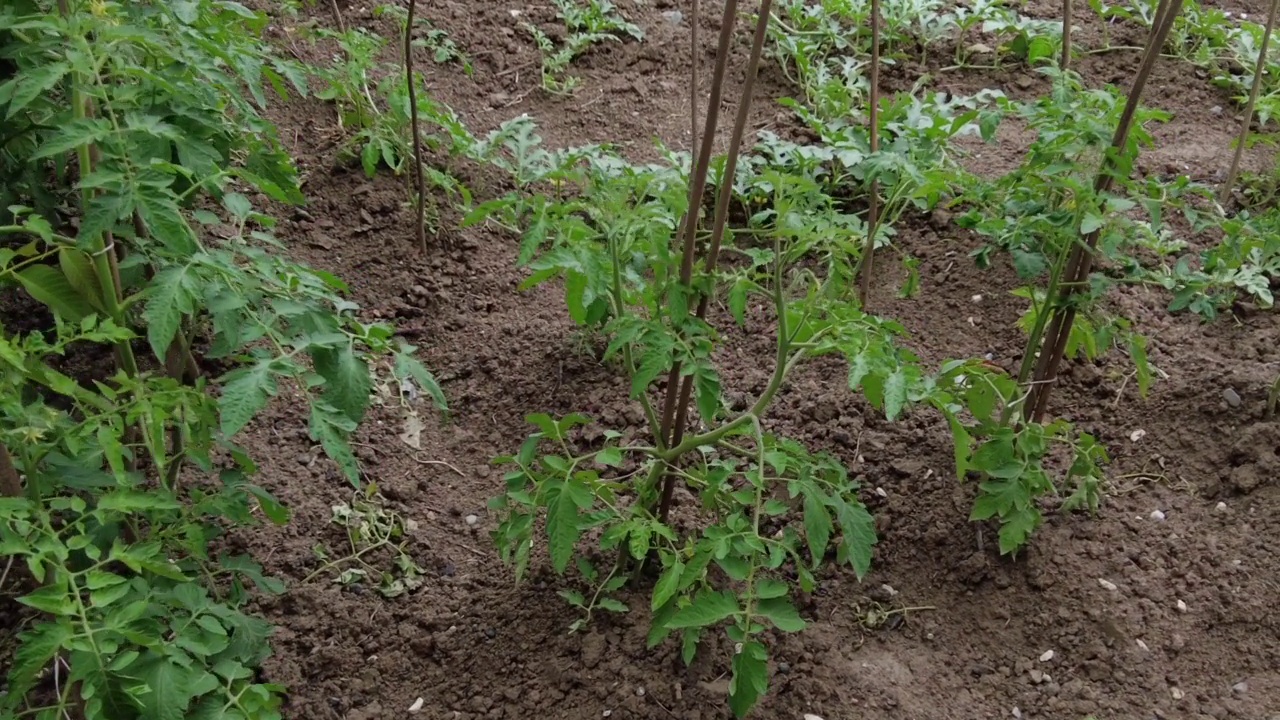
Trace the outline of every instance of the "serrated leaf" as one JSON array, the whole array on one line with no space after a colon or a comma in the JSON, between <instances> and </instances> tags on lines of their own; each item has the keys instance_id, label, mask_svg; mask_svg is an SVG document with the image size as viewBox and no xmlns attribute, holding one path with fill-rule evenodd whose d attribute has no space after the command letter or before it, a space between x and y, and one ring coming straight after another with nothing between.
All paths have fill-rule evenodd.
<instances>
[{"instance_id":1,"label":"serrated leaf","mask_svg":"<svg viewBox=\"0 0 1280 720\"><path fill-rule=\"evenodd\" d=\"M422 391L426 391L439 411L447 411L447 403L441 387L432 373L416 358L411 355L411 349L403 348L395 355L395 374L401 378L408 377L412 378Z\"/></svg>"},{"instance_id":2,"label":"serrated leaf","mask_svg":"<svg viewBox=\"0 0 1280 720\"><path fill-rule=\"evenodd\" d=\"M597 607L616 613L625 613L629 612L629 608L622 602L612 598L600 598L597 602Z\"/></svg>"},{"instance_id":3,"label":"serrated leaf","mask_svg":"<svg viewBox=\"0 0 1280 720\"><path fill-rule=\"evenodd\" d=\"M616 447L607 447L596 454L595 458L596 462L607 467L617 467L621 465L623 460L623 456L621 450Z\"/></svg>"},{"instance_id":4,"label":"serrated leaf","mask_svg":"<svg viewBox=\"0 0 1280 720\"><path fill-rule=\"evenodd\" d=\"M53 62L37 65L24 71L16 80L16 85L10 98L6 116L6 120L11 120L36 98L45 94L61 81L64 76L71 70L71 66L65 62Z\"/></svg>"},{"instance_id":5,"label":"serrated leaf","mask_svg":"<svg viewBox=\"0 0 1280 720\"><path fill-rule=\"evenodd\" d=\"M9 671L7 692L10 698L19 699L24 697L60 650L77 635L64 620L58 622L40 622L31 630L22 633L17 637L20 641L14 653L11 667Z\"/></svg>"},{"instance_id":6,"label":"serrated leaf","mask_svg":"<svg viewBox=\"0 0 1280 720\"><path fill-rule=\"evenodd\" d=\"M143 705L143 717L147 720L183 720L192 698L188 689L190 676L190 670L164 658L158 658L142 668L141 679L146 682L147 692L139 696L138 701Z\"/></svg>"},{"instance_id":7,"label":"serrated leaf","mask_svg":"<svg viewBox=\"0 0 1280 720\"><path fill-rule=\"evenodd\" d=\"M698 367L695 372L696 402L700 417L707 426L711 426L714 422L721 403L721 384L719 378L714 369L707 367Z\"/></svg>"},{"instance_id":8,"label":"serrated leaf","mask_svg":"<svg viewBox=\"0 0 1280 720\"><path fill-rule=\"evenodd\" d=\"M876 536L874 519L861 503L843 502L838 509L838 517L842 537L838 552L838 561L852 565L856 575L860 580L869 571L874 547L878 541Z\"/></svg>"},{"instance_id":9,"label":"serrated leaf","mask_svg":"<svg viewBox=\"0 0 1280 720\"><path fill-rule=\"evenodd\" d=\"M759 600L755 609L762 615L767 618L780 630L787 632L798 632L804 629L807 625L791 602L785 596Z\"/></svg>"},{"instance_id":10,"label":"serrated leaf","mask_svg":"<svg viewBox=\"0 0 1280 720\"><path fill-rule=\"evenodd\" d=\"M367 409L373 389L373 383L368 366L365 361L357 356L351 343L338 349L313 347L311 353L315 370L324 380L323 396L327 402L340 411L353 423L360 423Z\"/></svg>"},{"instance_id":11,"label":"serrated leaf","mask_svg":"<svg viewBox=\"0 0 1280 720\"><path fill-rule=\"evenodd\" d=\"M97 503L98 510L111 511L127 514L181 509L182 505L172 498L157 491L123 490L115 490L100 497Z\"/></svg>"},{"instance_id":12,"label":"serrated leaf","mask_svg":"<svg viewBox=\"0 0 1280 720\"><path fill-rule=\"evenodd\" d=\"M46 613L58 616L69 616L75 614L75 605L68 593L68 589L63 584L51 584L42 587L25 596L19 598L18 602Z\"/></svg>"},{"instance_id":13,"label":"serrated leaf","mask_svg":"<svg viewBox=\"0 0 1280 720\"><path fill-rule=\"evenodd\" d=\"M78 249L69 247L63 247L58 250L60 268L63 274L84 299L99 312L105 312L103 299L94 269L87 255Z\"/></svg>"},{"instance_id":14,"label":"serrated leaf","mask_svg":"<svg viewBox=\"0 0 1280 720\"><path fill-rule=\"evenodd\" d=\"M360 481L359 463L351 447L349 437L351 432L355 430L355 424L335 409L322 402L315 402L312 407L309 428L313 439L318 440L328 457L336 463L350 483L358 486Z\"/></svg>"},{"instance_id":15,"label":"serrated leaf","mask_svg":"<svg viewBox=\"0 0 1280 720\"><path fill-rule=\"evenodd\" d=\"M651 609L655 612L669 601L674 596L678 589L681 576L685 565L679 558L675 558L664 571L655 586L651 602Z\"/></svg>"},{"instance_id":16,"label":"serrated leaf","mask_svg":"<svg viewBox=\"0 0 1280 720\"><path fill-rule=\"evenodd\" d=\"M177 204L169 195L156 189L148 188L136 194L136 207L152 237L180 258L194 254L197 248L194 234Z\"/></svg>"},{"instance_id":17,"label":"serrated leaf","mask_svg":"<svg viewBox=\"0 0 1280 720\"><path fill-rule=\"evenodd\" d=\"M166 358L168 350L177 334L183 315L194 313L193 295L187 286L187 266L171 266L157 273L147 292L148 298L144 313L144 319L147 325L147 338L153 352L162 361Z\"/></svg>"},{"instance_id":18,"label":"serrated leaf","mask_svg":"<svg viewBox=\"0 0 1280 720\"><path fill-rule=\"evenodd\" d=\"M727 591L702 590L694 599L690 605L677 611L666 626L673 629L710 626L722 621L738 612L739 606L736 596Z\"/></svg>"},{"instance_id":19,"label":"serrated leaf","mask_svg":"<svg viewBox=\"0 0 1280 720\"><path fill-rule=\"evenodd\" d=\"M902 368L898 368L886 379L884 387L884 409L886 417L890 422L896 420L907 402L907 378Z\"/></svg>"},{"instance_id":20,"label":"serrated leaf","mask_svg":"<svg viewBox=\"0 0 1280 720\"><path fill-rule=\"evenodd\" d=\"M1089 234L1100 230L1105 224L1105 219L1099 214L1095 212L1085 212L1082 218L1080 230L1082 234Z\"/></svg>"},{"instance_id":21,"label":"serrated leaf","mask_svg":"<svg viewBox=\"0 0 1280 720\"><path fill-rule=\"evenodd\" d=\"M65 320L78 323L84 318L95 313L94 309L71 284L63 273L49 265L33 264L14 274L25 290L35 299L45 305L56 314Z\"/></svg>"},{"instance_id":22,"label":"serrated leaf","mask_svg":"<svg viewBox=\"0 0 1280 720\"><path fill-rule=\"evenodd\" d=\"M789 589L786 583L775 579L769 578L761 581L757 584L755 593L757 598L764 599L779 598L784 597L789 593Z\"/></svg>"},{"instance_id":23,"label":"serrated leaf","mask_svg":"<svg viewBox=\"0 0 1280 720\"><path fill-rule=\"evenodd\" d=\"M548 503L547 530L549 541L549 550L553 566L557 573L563 573L568 566L580 535L579 510L568 493L562 490L556 494Z\"/></svg>"},{"instance_id":24,"label":"serrated leaf","mask_svg":"<svg viewBox=\"0 0 1280 720\"><path fill-rule=\"evenodd\" d=\"M745 327L745 314L748 298L749 283L744 279L739 279L732 287L728 296L728 305L732 315L739 326Z\"/></svg>"},{"instance_id":25,"label":"serrated leaf","mask_svg":"<svg viewBox=\"0 0 1280 720\"><path fill-rule=\"evenodd\" d=\"M742 718L746 716L768 689L767 651L763 645L755 640L743 643L741 651L734 655L732 663L729 704L736 718Z\"/></svg>"},{"instance_id":26,"label":"serrated leaf","mask_svg":"<svg viewBox=\"0 0 1280 720\"><path fill-rule=\"evenodd\" d=\"M266 407L270 397L277 393L277 384L269 361L263 360L251 367L238 369L225 376L221 394L218 401L221 431L227 438L231 438L242 429L260 412Z\"/></svg>"},{"instance_id":27,"label":"serrated leaf","mask_svg":"<svg viewBox=\"0 0 1280 720\"><path fill-rule=\"evenodd\" d=\"M806 539L814 567L818 566L824 558L830 539L833 528L833 524L829 511L816 492L808 491L804 493L803 506L803 516Z\"/></svg>"}]
</instances>

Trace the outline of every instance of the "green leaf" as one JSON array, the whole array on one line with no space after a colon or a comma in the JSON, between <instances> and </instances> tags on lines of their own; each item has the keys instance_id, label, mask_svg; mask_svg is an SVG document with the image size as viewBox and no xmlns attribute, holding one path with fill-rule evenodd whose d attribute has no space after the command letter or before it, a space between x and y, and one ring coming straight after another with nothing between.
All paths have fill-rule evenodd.
<instances>
[{"instance_id":1,"label":"green leaf","mask_svg":"<svg viewBox=\"0 0 1280 720\"><path fill-rule=\"evenodd\" d=\"M600 598L597 602L597 607L616 613L625 613L629 612L629 608L624 603L612 598Z\"/></svg>"},{"instance_id":2,"label":"green leaf","mask_svg":"<svg viewBox=\"0 0 1280 720\"><path fill-rule=\"evenodd\" d=\"M88 256L76 248L62 247L58 251L60 268L63 274L77 291L95 310L105 313L103 299L94 269Z\"/></svg>"},{"instance_id":3,"label":"green leaf","mask_svg":"<svg viewBox=\"0 0 1280 720\"><path fill-rule=\"evenodd\" d=\"M177 204L167 193L155 189L147 188L136 195L136 206L152 237L179 257L185 258L195 253L197 249L193 232Z\"/></svg>"},{"instance_id":4,"label":"green leaf","mask_svg":"<svg viewBox=\"0 0 1280 720\"><path fill-rule=\"evenodd\" d=\"M325 380L323 394L326 401L341 412L353 423L359 423L366 412L373 389L373 383L367 364L355 354L352 344L348 343L339 349L312 347L311 354L316 372Z\"/></svg>"},{"instance_id":5,"label":"green leaf","mask_svg":"<svg viewBox=\"0 0 1280 720\"><path fill-rule=\"evenodd\" d=\"M165 658L158 658L143 668L140 679L144 680L148 691L137 698L143 707L142 717L146 720L183 720L192 698L188 690L190 675L189 670Z\"/></svg>"},{"instance_id":6,"label":"green leaf","mask_svg":"<svg viewBox=\"0 0 1280 720\"><path fill-rule=\"evenodd\" d=\"M90 304L71 284L63 273L49 265L35 264L27 267L15 274L22 286L33 298L47 306L56 314L65 320L78 323L85 317L94 314L94 309Z\"/></svg>"},{"instance_id":7,"label":"green leaf","mask_svg":"<svg viewBox=\"0 0 1280 720\"><path fill-rule=\"evenodd\" d=\"M18 599L20 603L52 615L63 616L75 615L75 603L64 584L58 583L44 586L25 596Z\"/></svg>"},{"instance_id":8,"label":"green leaf","mask_svg":"<svg viewBox=\"0 0 1280 720\"><path fill-rule=\"evenodd\" d=\"M309 427L313 439L319 441L327 456L337 464L347 479L354 485L358 485L360 481L360 468L349 441L350 433L355 430L355 424L335 409L322 402L315 402L312 407Z\"/></svg>"},{"instance_id":9,"label":"green leaf","mask_svg":"<svg viewBox=\"0 0 1280 720\"><path fill-rule=\"evenodd\" d=\"M122 490L116 490L103 495L97 502L98 510L119 512L125 514L160 511L179 510L183 506L171 497L158 491Z\"/></svg>"},{"instance_id":10,"label":"green leaf","mask_svg":"<svg viewBox=\"0 0 1280 720\"><path fill-rule=\"evenodd\" d=\"M571 559L581 532L579 522L579 509L568 493L562 489L548 502L547 527L550 554L553 566L557 573L563 574Z\"/></svg>"},{"instance_id":11,"label":"green leaf","mask_svg":"<svg viewBox=\"0 0 1280 720\"><path fill-rule=\"evenodd\" d=\"M655 612L669 601L677 592L684 565L679 558L675 558L662 574L655 586L651 602L651 609Z\"/></svg>"},{"instance_id":12,"label":"green leaf","mask_svg":"<svg viewBox=\"0 0 1280 720\"><path fill-rule=\"evenodd\" d=\"M40 622L31 630L21 633L8 676L8 697L15 700L23 699L60 650L77 636L66 620L53 622Z\"/></svg>"},{"instance_id":13,"label":"green leaf","mask_svg":"<svg viewBox=\"0 0 1280 720\"><path fill-rule=\"evenodd\" d=\"M714 422L721 404L721 385L720 380L714 369L707 367L698 367L695 372L696 401L700 417L707 426L711 426Z\"/></svg>"},{"instance_id":14,"label":"green leaf","mask_svg":"<svg viewBox=\"0 0 1280 720\"><path fill-rule=\"evenodd\" d=\"M9 102L6 120L11 120L36 98L42 96L58 84L65 75L71 70L71 66L65 62L53 62L51 63L39 64L30 69L24 69L23 73L17 78L17 85Z\"/></svg>"},{"instance_id":15,"label":"green leaf","mask_svg":"<svg viewBox=\"0 0 1280 720\"><path fill-rule=\"evenodd\" d=\"M739 279L733 286L730 291L728 297L728 303L731 313L735 320L741 327L745 327L745 313L748 300L748 296L749 282L744 279Z\"/></svg>"},{"instance_id":16,"label":"green leaf","mask_svg":"<svg viewBox=\"0 0 1280 720\"><path fill-rule=\"evenodd\" d=\"M1095 212L1085 212L1082 218L1080 230L1082 234L1089 234L1100 230L1106 223L1105 219L1099 214Z\"/></svg>"},{"instance_id":17,"label":"green leaf","mask_svg":"<svg viewBox=\"0 0 1280 720\"><path fill-rule=\"evenodd\" d=\"M413 347L405 346L395 355L395 374L401 378L412 378L417 385L431 397L437 409L441 411L447 411L447 403L442 390L433 374L416 358L411 355Z\"/></svg>"},{"instance_id":18,"label":"green leaf","mask_svg":"<svg viewBox=\"0 0 1280 720\"><path fill-rule=\"evenodd\" d=\"M221 395L218 402L221 422L221 431L227 438L231 438L242 429L260 412L265 408L270 397L278 391L270 360L263 360L249 368L238 369L225 376ZM313 409L313 431L315 425Z\"/></svg>"},{"instance_id":19,"label":"green leaf","mask_svg":"<svg viewBox=\"0 0 1280 720\"><path fill-rule=\"evenodd\" d=\"M246 484L242 488L256 499L265 516L273 523L277 525L284 525L288 523L290 518L290 510L264 488L251 484Z\"/></svg>"},{"instance_id":20,"label":"green leaf","mask_svg":"<svg viewBox=\"0 0 1280 720\"><path fill-rule=\"evenodd\" d=\"M702 590L694 599L690 605L679 610L666 625L673 629L710 626L720 622L739 611L738 599L729 591Z\"/></svg>"},{"instance_id":21,"label":"green leaf","mask_svg":"<svg viewBox=\"0 0 1280 720\"><path fill-rule=\"evenodd\" d=\"M767 649L756 640L743 643L742 650L735 655L732 662L732 676L730 684L730 706L736 718L744 718L768 689Z\"/></svg>"},{"instance_id":22,"label":"green leaf","mask_svg":"<svg viewBox=\"0 0 1280 720\"><path fill-rule=\"evenodd\" d=\"M814 567L819 566L824 558L829 543L833 528L832 520L827 508L815 491L805 491L803 505L803 519L807 543L810 551Z\"/></svg>"},{"instance_id":23,"label":"green leaf","mask_svg":"<svg viewBox=\"0 0 1280 720\"><path fill-rule=\"evenodd\" d=\"M596 454L595 459L598 464L608 467L617 467L621 465L623 460L623 456L621 450L616 447L606 447Z\"/></svg>"},{"instance_id":24,"label":"green leaf","mask_svg":"<svg viewBox=\"0 0 1280 720\"><path fill-rule=\"evenodd\" d=\"M771 578L760 581L757 585L755 591L756 597L762 599L780 598L785 596L789 593L789 589L786 583Z\"/></svg>"},{"instance_id":25,"label":"green leaf","mask_svg":"<svg viewBox=\"0 0 1280 720\"><path fill-rule=\"evenodd\" d=\"M884 409L886 417L890 422L897 419L907 401L907 379L903 369L898 368L887 378L884 388Z\"/></svg>"},{"instance_id":26,"label":"green leaf","mask_svg":"<svg viewBox=\"0 0 1280 720\"><path fill-rule=\"evenodd\" d=\"M877 542L874 519L861 503L842 502L838 509L838 518L842 535L841 543L838 549L838 562L848 563L853 567L856 576L860 579L869 571L874 546Z\"/></svg>"},{"instance_id":27,"label":"green leaf","mask_svg":"<svg viewBox=\"0 0 1280 720\"><path fill-rule=\"evenodd\" d=\"M791 602L785 596L759 600L755 609L762 615L767 618L780 630L787 632L798 632L803 630L807 625Z\"/></svg>"},{"instance_id":28,"label":"green leaf","mask_svg":"<svg viewBox=\"0 0 1280 720\"><path fill-rule=\"evenodd\" d=\"M187 285L187 266L170 266L157 273L147 292L148 298L144 314L144 319L147 325L147 338L153 352L162 361L166 359L168 350L177 334L183 315L194 313L193 295Z\"/></svg>"}]
</instances>

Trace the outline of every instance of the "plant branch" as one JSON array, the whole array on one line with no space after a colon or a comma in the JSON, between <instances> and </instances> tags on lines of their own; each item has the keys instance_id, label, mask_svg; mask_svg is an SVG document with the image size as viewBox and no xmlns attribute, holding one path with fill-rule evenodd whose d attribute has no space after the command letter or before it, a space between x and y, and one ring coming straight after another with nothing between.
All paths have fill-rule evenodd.
<instances>
[{"instance_id":1,"label":"plant branch","mask_svg":"<svg viewBox=\"0 0 1280 720\"><path fill-rule=\"evenodd\" d=\"M23 488L20 476L4 443L0 442L0 497L12 497L17 498L23 496Z\"/></svg>"}]
</instances>

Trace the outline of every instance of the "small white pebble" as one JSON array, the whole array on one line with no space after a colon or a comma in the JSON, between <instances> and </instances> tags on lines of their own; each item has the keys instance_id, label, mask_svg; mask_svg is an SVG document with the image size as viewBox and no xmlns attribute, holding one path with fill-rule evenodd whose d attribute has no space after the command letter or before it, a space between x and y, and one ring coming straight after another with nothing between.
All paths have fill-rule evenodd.
<instances>
[{"instance_id":1,"label":"small white pebble","mask_svg":"<svg viewBox=\"0 0 1280 720\"><path fill-rule=\"evenodd\" d=\"M1105 589L1111 591L1115 591L1119 588L1112 582L1108 580L1100 578L1098 581L1100 586Z\"/></svg>"},{"instance_id":2,"label":"small white pebble","mask_svg":"<svg viewBox=\"0 0 1280 720\"><path fill-rule=\"evenodd\" d=\"M1233 692L1238 695L1243 695L1247 693L1249 688L1247 681L1242 681L1232 686Z\"/></svg>"},{"instance_id":3,"label":"small white pebble","mask_svg":"<svg viewBox=\"0 0 1280 720\"><path fill-rule=\"evenodd\" d=\"M982 294L976 294L972 296L971 301L974 303L981 303L984 298Z\"/></svg>"},{"instance_id":4,"label":"small white pebble","mask_svg":"<svg viewBox=\"0 0 1280 720\"><path fill-rule=\"evenodd\" d=\"M1050 649L1041 654L1039 658L1040 662L1048 662L1052 660L1055 656L1054 650Z\"/></svg>"},{"instance_id":5,"label":"small white pebble","mask_svg":"<svg viewBox=\"0 0 1280 720\"><path fill-rule=\"evenodd\" d=\"M1171 695L1174 700L1181 700L1185 695L1184 691L1176 687L1171 689Z\"/></svg>"},{"instance_id":6,"label":"small white pebble","mask_svg":"<svg viewBox=\"0 0 1280 720\"><path fill-rule=\"evenodd\" d=\"M1184 613L1188 612L1188 606L1183 600L1179 599L1176 604L1177 608L1179 612Z\"/></svg>"},{"instance_id":7,"label":"small white pebble","mask_svg":"<svg viewBox=\"0 0 1280 720\"><path fill-rule=\"evenodd\" d=\"M1150 517L1152 520L1160 522L1165 521L1166 517L1165 513L1160 510L1155 510L1151 513Z\"/></svg>"},{"instance_id":8,"label":"small white pebble","mask_svg":"<svg viewBox=\"0 0 1280 720\"><path fill-rule=\"evenodd\" d=\"M1141 639L1136 639L1136 643L1141 650L1145 652L1149 652L1150 650L1147 644Z\"/></svg>"},{"instance_id":9,"label":"small white pebble","mask_svg":"<svg viewBox=\"0 0 1280 720\"><path fill-rule=\"evenodd\" d=\"M636 690L636 695L640 697L643 697L646 693L645 689L642 687L638 687Z\"/></svg>"},{"instance_id":10,"label":"small white pebble","mask_svg":"<svg viewBox=\"0 0 1280 720\"><path fill-rule=\"evenodd\" d=\"M813 714L806 713L803 717L803 720L825 720L820 716Z\"/></svg>"},{"instance_id":11,"label":"small white pebble","mask_svg":"<svg viewBox=\"0 0 1280 720\"><path fill-rule=\"evenodd\" d=\"M1136 429L1129 435L1131 442L1137 442L1143 438L1148 433L1143 429Z\"/></svg>"},{"instance_id":12,"label":"small white pebble","mask_svg":"<svg viewBox=\"0 0 1280 720\"><path fill-rule=\"evenodd\" d=\"M880 486L875 489L875 493L879 496L883 498L887 498L888 494L886 490Z\"/></svg>"},{"instance_id":13,"label":"small white pebble","mask_svg":"<svg viewBox=\"0 0 1280 720\"><path fill-rule=\"evenodd\" d=\"M1015 706L1012 710L1012 716L1020 720L1023 717L1022 712L1019 708Z\"/></svg>"},{"instance_id":14,"label":"small white pebble","mask_svg":"<svg viewBox=\"0 0 1280 720\"><path fill-rule=\"evenodd\" d=\"M1039 684L1043 682L1046 674L1042 671L1037 669L1032 669L1029 673L1031 681L1035 684Z\"/></svg>"},{"instance_id":15,"label":"small white pebble","mask_svg":"<svg viewBox=\"0 0 1280 720\"><path fill-rule=\"evenodd\" d=\"M602 716L606 718L611 717L612 713L612 709L607 709L603 711Z\"/></svg>"},{"instance_id":16,"label":"small white pebble","mask_svg":"<svg viewBox=\"0 0 1280 720\"><path fill-rule=\"evenodd\" d=\"M424 705L424 698L418 697L414 702L408 709L408 713L416 713L420 711Z\"/></svg>"},{"instance_id":17,"label":"small white pebble","mask_svg":"<svg viewBox=\"0 0 1280 720\"><path fill-rule=\"evenodd\" d=\"M889 584L882 584L881 588L888 596L893 597L897 595L898 591Z\"/></svg>"},{"instance_id":18,"label":"small white pebble","mask_svg":"<svg viewBox=\"0 0 1280 720\"><path fill-rule=\"evenodd\" d=\"M1228 509L1227 503L1219 501L1217 504L1215 509L1220 512L1225 511Z\"/></svg>"},{"instance_id":19,"label":"small white pebble","mask_svg":"<svg viewBox=\"0 0 1280 720\"><path fill-rule=\"evenodd\" d=\"M479 517L473 514L468 514L464 519L467 525L473 527L477 525L479 521Z\"/></svg>"}]
</instances>

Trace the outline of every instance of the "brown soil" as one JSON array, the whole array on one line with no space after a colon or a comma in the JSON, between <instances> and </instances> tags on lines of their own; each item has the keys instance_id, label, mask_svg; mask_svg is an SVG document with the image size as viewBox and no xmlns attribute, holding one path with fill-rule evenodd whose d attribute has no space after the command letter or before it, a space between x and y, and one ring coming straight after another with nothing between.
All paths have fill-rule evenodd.
<instances>
[{"instance_id":1,"label":"brown soil","mask_svg":"<svg viewBox=\"0 0 1280 720\"><path fill-rule=\"evenodd\" d=\"M771 638L775 675L756 717L798 720L808 712L832 720L1000 718L1280 718L1279 521L1280 423L1263 418L1267 388L1280 367L1280 324L1274 314L1251 312L1210 324L1165 312L1168 299L1153 290L1129 290L1114 301L1152 339L1151 360L1168 376L1142 401L1119 360L1071 365L1055 409L1101 438L1115 455L1100 516L1051 517L1021 558L999 558L990 532L967 521L973 488L955 481L946 426L924 411L890 425L849 392L838 362L812 363L791 382L769 418L773 429L839 455L863 479L882 534L871 575L861 584L848 572L827 572L805 615L813 624L803 634ZM266 676L289 687L288 718L399 719L419 697L429 718L725 718L727 648L714 646L688 671L670 644L645 650L646 612L601 619L579 635L565 632L574 615L555 593L562 581L542 573L518 587L490 544L486 502L502 485L489 460L520 445L527 413L585 411L609 426L639 431L639 412L625 400L625 381L583 349L556 288L519 292L513 239L484 227L457 232L457 216L445 209L440 239L454 248L417 252L401 179L333 169L334 112L319 102L298 102L281 111L282 134L308 178L309 207L281 226L297 257L346 278L369 315L394 320L442 380L453 411L449 423L428 423L418 452L401 443L398 415L380 410L361 433L360 456L394 509L417 524L410 552L429 575L422 589L392 600L304 577L318 566L311 546L343 542L329 511L352 492L308 442L302 409L279 402L245 438L262 462L262 482L294 509L290 525L248 533L241 541L292 587L261 609L280 626ZM667 0L619 6L649 33L644 43L609 44L576 63L583 85L571 99L550 98L538 89L536 50L518 23L552 19L549 7L446 0L426 3L428 17L473 57L475 77L428 64L432 91L479 133L525 111L537 119L550 146L618 142L637 160L652 158L654 137L676 150L688 150L688 21L673 23L662 12L689 7ZM898 277L885 276L873 307L906 324L912 346L929 362L986 354L1011 368L1021 350L1010 272L976 270L966 256L976 243L938 214L900 227L902 246L922 260L920 296L897 300ZM1234 123L1225 94L1166 60L1149 90L1148 103L1173 112L1142 167L1211 179L1226 163ZM731 332L723 370L728 393L750 393L763 383L773 346L763 320L747 332ZM944 74L936 85L957 91L994 86L1022 98L1044 90L1042 79L1013 72ZM976 170L993 173L1015 166L1028 138L1013 126L970 159ZM751 129L788 130L792 121L772 100L789 92L775 71L767 71ZM1082 65L1090 82L1127 82L1138 60L1119 53L1092 57ZM345 22L394 33L362 3L342 6ZM876 608L916 608L874 630L865 626ZM329 2L309 11L320 23L333 24ZM702 21L704 43L715 37L719 17ZM1057 4L1037 1L1031 11L1051 18ZM273 36L286 39L291 21L281 17ZM1234 408L1223 397L1229 388L1243 400ZM704 80L714 58L697 58ZM1239 8L1261 13L1260 0Z\"/></svg>"}]
</instances>

